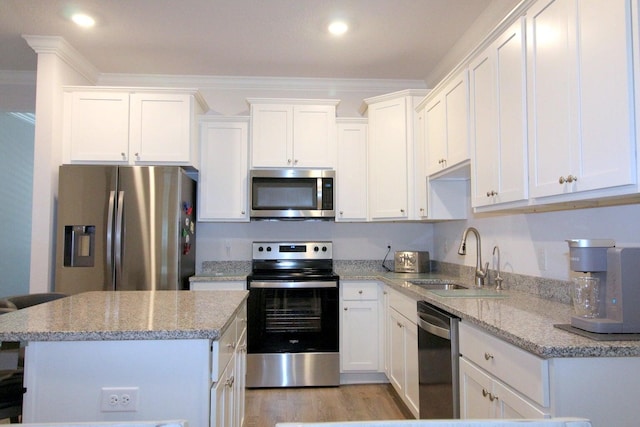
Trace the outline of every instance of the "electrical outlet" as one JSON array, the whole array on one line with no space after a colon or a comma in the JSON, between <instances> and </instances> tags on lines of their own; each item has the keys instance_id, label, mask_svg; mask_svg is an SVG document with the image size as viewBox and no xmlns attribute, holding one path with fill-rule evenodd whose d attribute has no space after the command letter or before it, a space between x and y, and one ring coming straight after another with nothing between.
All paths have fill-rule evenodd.
<instances>
[{"instance_id":1,"label":"electrical outlet","mask_svg":"<svg viewBox=\"0 0 640 427\"><path fill-rule=\"evenodd\" d=\"M103 387L101 390L101 412L134 412L138 410L138 397L139 387Z\"/></svg>"}]
</instances>

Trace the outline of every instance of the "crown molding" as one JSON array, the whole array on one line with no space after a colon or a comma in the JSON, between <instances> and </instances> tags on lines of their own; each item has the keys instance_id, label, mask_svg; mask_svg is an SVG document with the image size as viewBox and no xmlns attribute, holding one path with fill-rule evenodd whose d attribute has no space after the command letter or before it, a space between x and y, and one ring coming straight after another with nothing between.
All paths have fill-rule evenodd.
<instances>
[{"instance_id":1,"label":"crown molding","mask_svg":"<svg viewBox=\"0 0 640 427\"><path fill-rule=\"evenodd\" d=\"M94 83L98 80L99 71L62 37L58 36L23 35L23 37L29 45L38 55L43 54L53 54L57 56L70 66L87 80Z\"/></svg>"},{"instance_id":2,"label":"crown molding","mask_svg":"<svg viewBox=\"0 0 640 427\"><path fill-rule=\"evenodd\" d=\"M206 89L221 90L297 90L328 92L359 92L366 91L385 92L401 90L409 87L426 88L425 80L391 79L341 79L319 78L283 77L206 76L202 75L159 75L106 73L100 75L98 81L99 85L163 86L196 87L202 90Z\"/></svg>"}]
</instances>

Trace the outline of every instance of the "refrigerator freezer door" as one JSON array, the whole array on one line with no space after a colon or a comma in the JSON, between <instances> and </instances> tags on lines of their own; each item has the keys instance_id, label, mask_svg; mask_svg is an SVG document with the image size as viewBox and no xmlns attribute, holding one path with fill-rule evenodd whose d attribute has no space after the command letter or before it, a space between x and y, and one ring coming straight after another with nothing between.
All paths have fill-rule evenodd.
<instances>
[{"instance_id":1,"label":"refrigerator freezer door","mask_svg":"<svg viewBox=\"0 0 640 427\"><path fill-rule=\"evenodd\" d=\"M116 290L153 290L184 289L181 269L190 269L189 265L185 266L184 254L188 256L195 252L195 248L191 247L186 251L185 241L191 244L195 243L194 226L189 222L196 215L184 217L192 204L195 188L193 181L179 167L120 167L119 178L119 190L123 195L123 204L118 207L122 217L116 216L117 227L115 241L122 241L115 245L116 273ZM183 190L183 185L187 185L187 190ZM186 272L191 275L195 272Z\"/></svg>"},{"instance_id":2,"label":"refrigerator freezer door","mask_svg":"<svg viewBox=\"0 0 640 427\"><path fill-rule=\"evenodd\" d=\"M55 289L59 292L70 294L94 290L108 290L113 289L112 265L107 262L111 257L108 248L107 237L111 231L107 229L112 223L114 204L109 197L116 191L117 179L117 167L107 166L93 166L68 165L60 167L57 221L56 272Z\"/></svg>"}]
</instances>

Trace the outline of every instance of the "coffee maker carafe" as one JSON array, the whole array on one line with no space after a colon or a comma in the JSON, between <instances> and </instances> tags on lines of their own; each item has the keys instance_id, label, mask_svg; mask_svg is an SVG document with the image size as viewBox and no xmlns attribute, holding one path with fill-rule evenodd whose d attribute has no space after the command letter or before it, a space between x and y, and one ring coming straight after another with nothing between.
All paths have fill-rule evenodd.
<instances>
[{"instance_id":1,"label":"coffee maker carafe","mask_svg":"<svg viewBox=\"0 0 640 427\"><path fill-rule=\"evenodd\" d=\"M608 239L575 239L568 240L570 252L570 269L585 275L574 278L574 303L576 307L576 313L571 320L571 326L587 331L597 333L640 333L640 248L631 248L615 247L615 241ZM594 302L598 307L593 307Z\"/></svg>"}]
</instances>

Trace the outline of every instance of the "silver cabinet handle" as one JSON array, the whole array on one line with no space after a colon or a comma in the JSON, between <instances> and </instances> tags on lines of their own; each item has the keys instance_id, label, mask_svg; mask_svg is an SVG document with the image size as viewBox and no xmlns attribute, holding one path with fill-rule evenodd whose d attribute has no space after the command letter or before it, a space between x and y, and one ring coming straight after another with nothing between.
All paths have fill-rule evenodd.
<instances>
[{"instance_id":1,"label":"silver cabinet handle","mask_svg":"<svg viewBox=\"0 0 640 427\"><path fill-rule=\"evenodd\" d=\"M122 159L125 160L127 159L127 157L125 153L123 152L121 152Z\"/></svg>"},{"instance_id":2,"label":"silver cabinet handle","mask_svg":"<svg viewBox=\"0 0 640 427\"><path fill-rule=\"evenodd\" d=\"M292 162L292 160L291 159L287 159L287 164L291 164Z\"/></svg>"},{"instance_id":3,"label":"silver cabinet handle","mask_svg":"<svg viewBox=\"0 0 640 427\"><path fill-rule=\"evenodd\" d=\"M485 360L487 360L487 361L492 359L495 357L492 354L488 353L485 352L484 355Z\"/></svg>"},{"instance_id":4,"label":"silver cabinet handle","mask_svg":"<svg viewBox=\"0 0 640 427\"><path fill-rule=\"evenodd\" d=\"M486 195L488 196L486 197L490 197L498 195L498 193L496 191L492 190L488 191L487 191Z\"/></svg>"}]
</instances>

